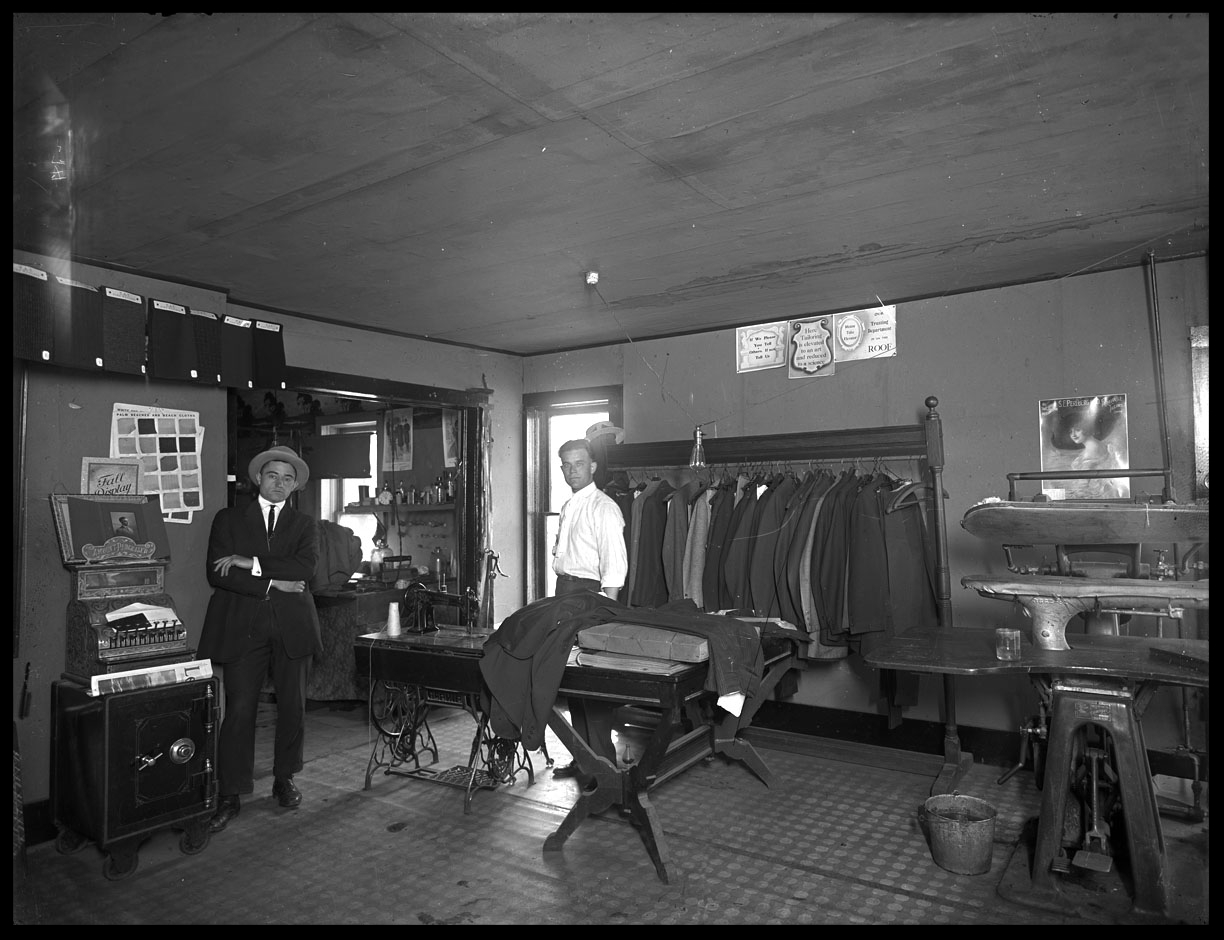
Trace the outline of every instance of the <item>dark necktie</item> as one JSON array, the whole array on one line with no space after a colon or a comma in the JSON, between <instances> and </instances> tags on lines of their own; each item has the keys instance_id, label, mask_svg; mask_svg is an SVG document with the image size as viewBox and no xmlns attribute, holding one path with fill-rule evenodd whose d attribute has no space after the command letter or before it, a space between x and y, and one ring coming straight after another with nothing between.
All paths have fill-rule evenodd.
<instances>
[{"instance_id":1,"label":"dark necktie","mask_svg":"<svg viewBox=\"0 0 1224 940\"><path fill-rule=\"evenodd\" d=\"M275 505L270 505L269 510L267 524L267 539L269 543L273 534L276 512Z\"/></svg>"}]
</instances>

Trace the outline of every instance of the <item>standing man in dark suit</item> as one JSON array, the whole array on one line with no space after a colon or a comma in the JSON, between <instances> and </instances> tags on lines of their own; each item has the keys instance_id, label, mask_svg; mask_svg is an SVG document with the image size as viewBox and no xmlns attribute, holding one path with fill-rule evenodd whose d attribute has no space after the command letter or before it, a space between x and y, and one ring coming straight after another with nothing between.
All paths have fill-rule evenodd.
<instances>
[{"instance_id":1,"label":"standing man in dark suit","mask_svg":"<svg viewBox=\"0 0 1224 940\"><path fill-rule=\"evenodd\" d=\"M289 447L275 446L257 455L249 464L249 477L258 486L259 496L247 504L223 509L214 517L208 546L207 577L214 590L207 610L197 655L222 665L226 707L218 745L219 803L209 829L219 833L240 811L240 795L253 793L255 727L261 688L270 670L277 708L273 769L273 793L282 808L296 808L303 799L292 778L303 766L307 672L311 659L321 648L320 624L308 585L316 570L319 550L315 520L288 506L287 497L307 483L309 466Z\"/></svg>"}]
</instances>

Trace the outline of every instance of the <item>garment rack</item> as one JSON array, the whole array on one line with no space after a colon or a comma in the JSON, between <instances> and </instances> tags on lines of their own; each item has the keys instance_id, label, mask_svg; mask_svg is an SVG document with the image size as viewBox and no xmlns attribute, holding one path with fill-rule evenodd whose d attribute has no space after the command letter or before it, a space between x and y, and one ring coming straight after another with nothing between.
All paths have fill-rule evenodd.
<instances>
[{"instance_id":1,"label":"garment rack","mask_svg":"<svg viewBox=\"0 0 1224 940\"><path fill-rule=\"evenodd\" d=\"M926 415L917 424L722 438L707 438L703 441L707 466L720 465L910 457L925 460L935 520L935 580L937 611L940 630L953 628L944 484L942 480L944 457L942 422L937 410L938 398L931 395L925 399ZM608 445L605 456L608 471L659 467L686 468L694 442L687 440ZM973 763L972 755L961 750L956 720L954 676L944 673L945 726L944 745L944 768L935 786L949 789Z\"/></svg>"},{"instance_id":2,"label":"garment rack","mask_svg":"<svg viewBox=\"0 0 1224 940\"><path fill-rule=\"evenodd\" d=\"M936 409L939 403L935 395L925 399L927 413L922 421L912 425L905 425L723 438L707 438L703 441L707 466L753 465L903 457L925 459L932 493L935 519L935 578L938 619L941 628L952 628L951 594L942 472L944 465L942 422ZM619 470L687 467L692 448L691 440L608 445L605 456L607 471Z\"/></svg>"}]
</instances>

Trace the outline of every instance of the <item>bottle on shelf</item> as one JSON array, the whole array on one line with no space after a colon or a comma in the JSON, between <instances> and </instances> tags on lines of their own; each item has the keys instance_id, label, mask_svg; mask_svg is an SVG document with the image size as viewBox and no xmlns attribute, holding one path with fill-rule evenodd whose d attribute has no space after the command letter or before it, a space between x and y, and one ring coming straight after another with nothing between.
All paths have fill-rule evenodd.
<instances>
[{"instance_id":1,"label":"bottle on shelf","mask_svg":"<svg viewBox=\"0 0 1224 940\"><path fill-rule=\"evenodd\" d=\"M381 576L384 561L389 551L387 544L384 540L375 540L375 547L371 553L370 570L372 576L377 577Z\"/></svg>"},{"instance_id":2,"label":"bottle on shelf","mask_svg":"<svg viewBox=\"0 0 1224 940\"><path fill-rule=\"evenodd\" d=\"M401 481L398 486L397 495L397 503L401 505L407 503L408 499L405 490L404 483Z\"/></svg>"}]
</instances>

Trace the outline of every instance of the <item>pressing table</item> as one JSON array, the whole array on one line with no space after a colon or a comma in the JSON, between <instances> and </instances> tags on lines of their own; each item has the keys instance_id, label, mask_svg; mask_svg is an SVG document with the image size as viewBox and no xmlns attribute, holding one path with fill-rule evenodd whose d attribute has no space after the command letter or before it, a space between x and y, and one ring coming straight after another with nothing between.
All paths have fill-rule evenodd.
<instances>
[{"instance_id":1,"label":"pressing table","mask_svg":"<svg viewBox=\"0 0 1224 940\"><path fill-rule=\"evenodd\" d=\"M738 716L713 707L714 694L704 689L708 663L696 663L668 676L575 665L566 667L558 697L594 701L613 706L639 706L658 712L658 720L638 761L627 767L614 766L607 758L599 756L575 730L559 705L554 705L548 724L571 754L578 769L579 797L559 827L545 839L544 851L557 851L588 816L618 804L628 810L661 879L670 882L670 857L663 830L647 793L701 760L719 753L745 763L767 785L772 785L773 774L750 742L742 738L761 702L768 699L781 677L794 665L794 646L788 639L764 638L765 667L759 692Z\"/></svg>"},{"instance_id":2,"label":"pressing table","mask_svg":"<svg viewBox=\"0 0 1224 940\"><path fill-rule=\"evenodd\" d=\"M777 683L794 662L794 643L784 638L764 639L765 669L758 695L737 716L714 707L714 694L705 688L708 663L696 663L668 676L577 665L565 667L558 698L592 700L615 706L638 706L659 714L644 751L634 765L619 768L597 755L575 730L560 706L554 705L548 724L573 757L578 769L579 797L560 825L545 841L544 851L557 851L587 817L616 804L627 808L662 881L669 882L669 853L661 826L647 793L704 758L718 753L743 762L769 786L774 776L757 751L742 736L761 702L768 699ZM372 633L358 638L354 645L358 674L371 678L371 706L379 732L366 772L366 789L375 767L384 766L386 772L435 780L419 764L420 754L431 749L435 762L438 756L425 719L431 703L463 707L477 719L478 726L467 767L453 768L441 782L466 787L465 812L469 810L472 788L493 787L523 768L534 783L530 761L517 743L494 737L479 706L483 682L479 667L485 636L442 633L429 635ZM411 771L397 769L408 761L416 766ZM379 689L385 690L385 701L375 699ZM483 749L484 768L477 763Z\"/></svg>"}]
</instances>

